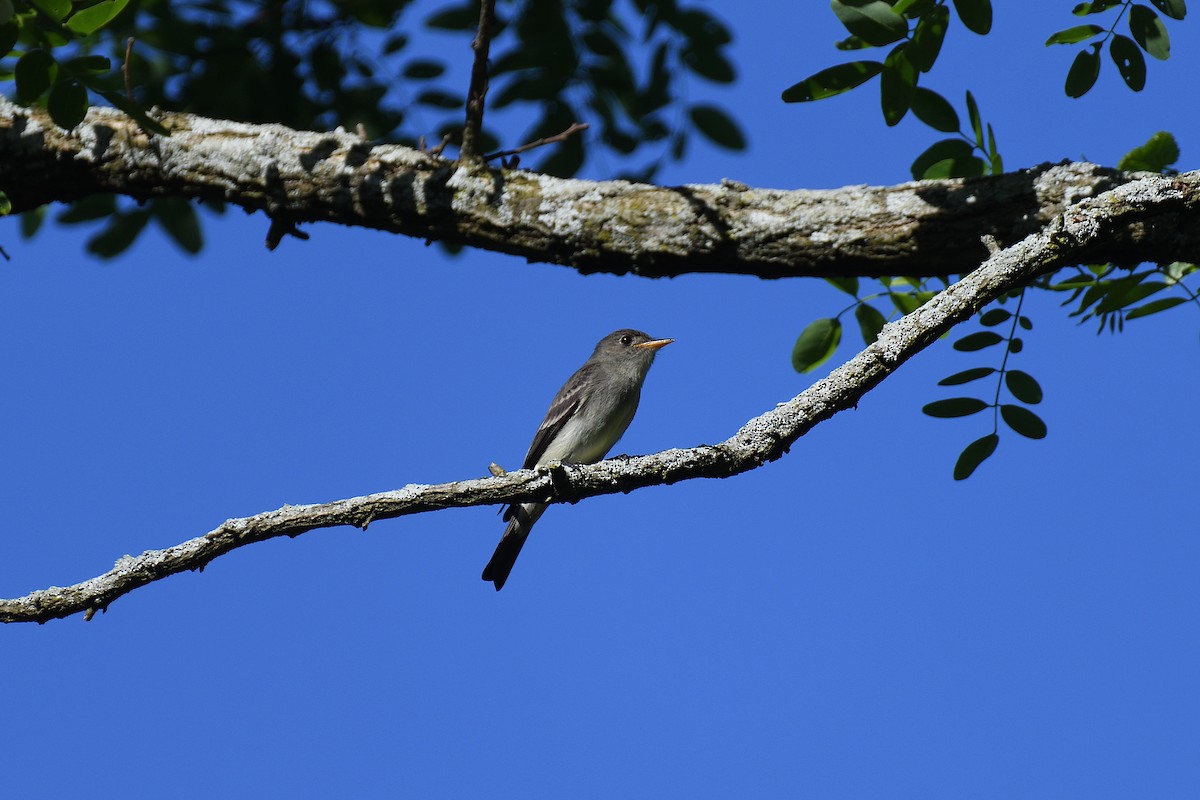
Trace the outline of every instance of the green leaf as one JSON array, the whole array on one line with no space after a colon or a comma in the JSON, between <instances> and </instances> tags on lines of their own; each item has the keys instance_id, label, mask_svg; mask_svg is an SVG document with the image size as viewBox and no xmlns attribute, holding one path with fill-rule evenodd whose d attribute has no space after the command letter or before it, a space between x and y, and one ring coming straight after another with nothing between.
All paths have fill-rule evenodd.
<instances>
[{"instance_id":1,"label":"green leaf","mask_svg":"<svg viewBox=\"0 0 1200 800\"><path fill-rule=\"evenodd\" d=\"M953 479L958 480L963 480L969 477L981 463L992 455L996 450L999 439L998 434L992 433L978 439L968 445L962 452L956 462L953 472Z\"/></svg>"},{"instance_id":2,"label":"green leaf","mask_svg":"<svg viewBox=\"0 0 1200 800\"><path fill-rule=\"evenodd\" d=\"M1129 310L1125 315L1125 319L1128 320L1151 315L1163 311L1181 304L1187 302L1187 298L1181 297L1169 297L1153 301Z\"/></svg>"},{"instance_id":3,"label":"green leaf","mask_svg":"<svg viewBox=\"0 0 1200 800\"><path fill-rule=\"evenodd\" d=\"M1019 326L1025 330L1032 330L1033 326L1031 319L1022 315L1018 318L1018 322Z\"/></svg>"},{"instance_id":4,"label":"green leaf","mask_svg":"<svg viewBox=\"0 0 1200 800\"><path fill-rule=\"evenodd\" d=\"M23 238L28 239L34 236L40 228L46 217L47 206L43 205L31 210L23 212L20 216L20 233Z\"/></svg>"},{"instance_id":5,"label":"green leaf","mask_svg":"<svg viewBox=\"0 0 1200 800\"><path fill-rule=\"evenodd\" d=\"M144 210L138 210L131 213L112 217L107 227L87 242L88 251L103 258L111 258L121 253L130 246L149 220L149 213Z\"/></svg>"},{"instance_id":6,"label":"green leaf","mask_svg":"<svg viewBox=\"0 0 1200 800\"><path fill-rule=\"evenodd\" d=\"M443 10L430 16L426 20L425 25L430 28L456 31L460 30L465 31L475 30L478 26L479 16L478 5L473 2Z\"/></svg>"},{"instance_id":7,"label":"green leaf","mask_svg":"<svg viewBox=\"0 0 1200 800\"><path fill-rule=\"evenodd\" d=\"M403 72L404 77L411 80L425 80L440 77L445 71L445 66L441 63L430 60L414 60L405 65Z\"/></svg>"},{"instance_id":8,"label":"green leaf","mask_svg":"<svg viewBox=\"0 0 1200 800\"><path fill-rule=\"evenodd\" d=\"M111 61L107 57L96 55L84 55L67 60L61 64L62 68L73 75L78 76L82 73L105 73L111 69Z\"/></svg>"},{"instance_id":9,"label":"green leaf","mask_svg":"<svg viewBox=\"0 0 1200 800\"><path fill-rule=\"evenodd\" d=\"M855 276L838 276L826 278L827 282L842 291L853 297L857 297L859 286L859 279Z\"/></svg>"},{"instance_id":10,"label":"green leaf","mask_svg":"<svg viewBox=\"0 0 1200 800\"><path fill-rule=\"evenodd\" d=\"M718 83L732 83L736 77L736 72L733 66L723 55L713 48L692 47L688 46L681 51L680 59L687 67L698 75Z\"/></svg>"},{"instance_id":11,"label":"green leaf","mask_svg":"<svg viewBox=\"0 0 1200 800\"><path fill-rule=\"evenodd\" d=\"M116 211L116 199L114 194L97 194L83 198L71 204L56 216L55 220L58 224L69 225L82 223L108 217Z\"/></svg>"},{"instance_id":12,"label":"green leaf","mask_svg":"<svg viewBox=\"0 0 1200 800\"><path fill-rule=\"evenodd\" d=\"M992 331L981 331L964 336L955 342L953 346L955 350L966 352L974 352L999 343L1003 341L1003 337Z\"/></svg>"},{"instance_id":13,"label":"green leaf","mask_svg":"<svg viewBox=\"0 0 1200 800\"><path fill-rule=\"evenodd\" d=\"M890 4L881 0L832 0L831 6L838 19L849 32L874 46L884 46L905 37L908 32L908 24L905 18L893 10Z\"/></svg>"},{"instance_id":14,"label":"green leaf","mask_svg":"<svg viewBox=\"0 0 1200 800\"><path fill-rule=\"evenodd\" d=\"M18 103L27 105L37 100L53 83L57 65L54 59L46 50L34 49L27 52L16 62L14 76L17 90L16 97Z\"/></svg>"},{"instance_id":15,"label":"green leaf","mask_svg":"<svg viewBox=\"0 0 1200 800\"><path fill-rule=\"evenodd\" d=\"M910 170L916 180L955 177L973 177L982 175L985 168L983 161L974 155L973 146L961 139L944 139L932 145L914 160Z\"/></svg>"},{"instance_id":16,"label":"green leaf","mask_svg":"<svg viewBox=\"0 0 1200 800\"><path fill-rule=\"evenodd\" d=\"M1186 5L1185 0L1152 0L1153 5L1169 17L1179 20L1185 19L1186 14Z\"/></svg>"},{"instance_id":17,"label":"green leaf","mask_svg":"<svg viewBox=\"0 0 1200 800\"><path fill-rule=\"evenodd\" d=\"M936 8L935 4L936 0L895 0L892 4L893 9L896 13L905 15L907 17L914 18L926 15Z\"/></svg>"},{"instance_id":18,"label":"green leaf","mask_svg":"<svg viewBox=\"0 0 1200 800\"><path fill-rule=\"evenodd\" d=\"M20 27L15 21L9 20L0 25L0 57L7 55L14 47L20 35Z\"/></svg>"},{"instance_id":19,"label":"green leaf","mask_svg":"<svg viewBox=\"0 0 1200 800\"><path fill-rule=\"evenodd\" d=\"M1032 439L1043 439L1047 434L1047 427L1038 415L1023 407L1010 404L1005 404L1000 407L1001 417L1010 428L1017 433Z\"/></svg>"},{"instance_id":20,"label":"green leaf","mask_svg":"<svg viewBox=\"0 0 1200 800\"><path fill-rule=\"evenodd\" d=\"M942 47L949 20L949 8L939 4L931 9L919 19L910 44L908 56L913 65L921 72L928 72L932 69Z\"/></svg>"},{"instance_id":21,"label":"green leaf","mask_svg":"<svg viewBox=\"0 0 1200 800\"><path fill-rule=\"evenodd\" d=\"M707 104L698 104L690 107L689 116L699 132L714 143L730 150L743 150L746 146L746 141L742 132L734 120L718 107Z\"/></svg>"},{"instance_id":22,"label":"green leaf","mask_svg":"<svg viewBox=\"0 0 1200 800\"><path fill-rule=\"evenodd\" d=\"M84 120L88 107L88 98L87 91L78 81L71 79L60 79L55 83L50 92L47 103L47 108L52 119L59 127L69 130L74 128Z\"/></svg>"},{"instance_id":23,"label":"green leaf","mask_svg":"<svg viewBox=\"0 0 1200 800\"><path fill-rule=\"evenodd\" d=\"M92 34L116 17L125 7L130 0L106 0L97 4L81 10L71 16L67 23L69 29L84 36Z\"/></svg>"},{"instance_id":24,"label":"green leaf","mask_svg":"<svg viewBox=\"0 0 1200 800\"><path fill-rule=\"evenodd\" d=\"M186 252L193 255L199 252L204 245L198 217L191 203L181 198L163 198L155 201L151 211L167 234Z\"/></svg>"},{"instance_id":25,"label":"green leaf","mask_svg":"<svg viewBox=\"0 0 1200 800\"><path fill-rule=\"evenodd\" d=\"M1089 2L1081 3L1074 7L1072 13L1077 16L1083 16L1091 14L1100 13L1109 9L1123 4L1125 0L1097 0L1097 2Z\"/></svg>"},{"instance_id":26,"label":"green leaf","mask_svg":"<svg viewBox=\"0 0 1200 800\"><path fill-rule=\"evenodd\" d=\"M992 367L978 367L959 372L942 379L938 383L939 386L959 385L986 377L995 373L997 370Z\"/></svg>"},{"instance_id":27,"label":"green leaf","mask_svg":"<svg viewBox=\"0 0 1200 800\"><path fill-rule=\"evenodd\" d=\"M885 60L881 76L881 107L886 124L892 126L898 124L909 110L919 73L905 55L907 44L902 43L893 48Z\"/></svg>"},{"instance_id":28,"label":"green leaf","mask_svg":"<svg viewBox=\"0 0 1200 800\"><path fill-rule=\"evenodd\" d=\"M994 132L991 123L987 123L988 151L991 175L999 175L1004 172L1003 161L1002 157L998 151Z\"/></svg>"},{"instance_id":29,"label":"green leaf","mask_svg":"<svg viewBox=\"0 0 1200 800\"><path fill-rule=\"evenodd\" d=\"M1170 47L1169 36L1162 20L1152 9L1136 3L1130 8L1129 17L1129 28L1134 39L1145 51L1158 60L1168 60L1170 53Z\"/></svg>"},{"instance_id":30,"label":"green leaf","mask_svg":"<svg viewBox=\"0 0 1200 800\"><path fill-rule=\"evenodd\" d=\"M1086 24L1065 29L1057 32L1050 36L1045 42L1046 46L1057 44L1072 44L1080 42L1105 32L1104 28L1095 24Z\"/></svg>"},{"instance_id":31,"label":"green leaf","mask_svg":"<svg viewBox=\"0 0 1200 800\"><path fill-rule=\"evenodd\" d=\"M1117 165L1119 170L1130 171L1147 171L1161 173L1180 158L1180 149L1172 134L1160 131L1152 135L1146 143L1134 148L1121 158Z\"/></svg>"},{"instance_id":32,"label":"green leaf","mask_svg":"<svg viewBox=\"0 0 1200 800\"><path fill-rule=\"evenodd\" d=\"M1078 98L1086 94L1094 85L1098 77L1100 66L1100 44L1096 43L1080 51L1074 60L1066 78L1065 87L1065 92L1069 97Z\"/></svg>"},{"instance_id":33,"label":"green leaf","mask_svg":"<svg viewBox=\"0 0 1200 800\"><path fill-rule=\"evenodd\" d=\"M920 120L933 129L943 132L952 133L958 131L960 123L958 116L952 105L939 94L931 90L918 86L914 92L911 105L914 115Z\"/></svg>"},{"instance_id":34,"label":"green leaf","mask_svg":"<svg viewBox=\"0 0 1200 800\"><path fill-rule=\"evenodd\" d=\"M985 144L983 136L983 126L977 103L974 98L972 93L968 90L966 93L966 102L968 113L968 117L970 121L974 135L976 147L982 150Z\"/></svg>"},{"instance_id":35,"label":"green leaf","mask_svg":"<svg viewBox=\"0 0 1200 800\"><path fill-rule=\"evenodd\" d=\"M907 314L911 313L921 306L921 302L916 295L902 292L891 292L889 296L897 310L902 314Z\"/></svg>"},{"instance_id":36,"label":"green leaf","mask_svg":"<svg viewBox=\"0 0 1200 800\"><path fill-rule=\"evenodd\" d=\"M954 0L953 4L960 19L968 29L975 33L982 35L989 33L992 23L992 9L990 0Z\"/></svg>"},{"instance_id":37,"label":"green leaf","mask_svg":"<svg viewBox=\"0 0 1200 800\"><path fill-rule=\"evenodd\" d=\"M1033 405L1041 402L1043 398L1043 392L1037 381L1031 375L1019 370L1011 370L1005 373L1005 381L1009 390L1016 399L1027 404Z\"/></svg>"},{"instance_id":38,"label":"green leaf","mask_svg":"<svg viewBox=\"0 0 1200 800\"><path fill-rule=\"evenodd\" d=\"M922 408L922 412L927 415L938 418L953 418L971 415L984 410L990 406L986 402L978 398L962 397L956 397L937 401L927 404Z\"/></svg>"},{"instance_id":39,"label":"green leaf","mask_svg":"<svg viewBox=\"0 0 1200 800\"><path fill-rule=\"evenodd\" d=\"M991 309L980 316L980 324L989 327L1000 324L1011 318L1012 313L1004 309Z\"/></svg>"},{"instance_id":40,"label":"green leaf","mask_svg":"<svg viewBox=\"0 0 1200 800\"><path fill-rule=\"evenodd\" d=\"M859 325L864 344L869 345L876 341L880 332L886 323L884 315L873 306L867 303L860 303L855 310L855 316Z\"/></svg>"},{"instance_id":41,"label":"green leaf","mask_svg":"<svg viewBox=\"0 0 1200 800\"><path fill-rule=\"evenodd\" d=\"M61 22L71 10L71 0L30 0L30 4L50 17L56 22Z\"/></svg>"},{"instance_id":42,"label":"green leaf","mask_svg":"<svg viewBox=\"0 0 1200 800\"><path fill-rule=\"evenodd\" d=\"M8 216L12 211L12 204L10 198L2 191L0 191L0 216Z\"/></svg>"},{"instance_id":43,"label":"green leaf","mask_svg":"<svg viewBox=\"0 0 1200 800\"><path fill-rule=\"evenodd\" d=\"M834 66L821 71L790 87L782 92L782 99L786 102L805 102L822 99L840 94L858 86L881 72L883 66L882 62L862 60Z\"/></svg>"},{"instance_id":44,"label":"green leaf","mask_svg":"<svg viewBox=\"0 0 1200 800\"><path fill-rule=\"evenodd\" d=\"M1009 352L1014 353L1020 353L1023 349L1023 340L1019 338L1014 338L1009 341L1008 348Z\"/></svg>"},{"instance_id":45,"label":"green leaf","mask_svg":"<svg viewBox=\"0 0 1200 800\"><path fill-rule=\"evenodd\" d=\"M798 372L808 373L829 359L839 343L842 333L841 323L835 318L823 318L810 323L799 336L794 346L792 354L792 365Z\"/></svg>"},{"instance_id":46,"label":"green leaf","mask_svg":"<svg viewBox=\"0 0 1200 800\"><path fill-rule=\"evenodd\" d=\"M1134 91L1140 91L1144 88L1146 80L1146 63L1138 46L1129 38L1119 34L1113 36L1110 42L1110 55L1116 66L1122 78L1130 89Z\"/></svg>"}]
</instances>

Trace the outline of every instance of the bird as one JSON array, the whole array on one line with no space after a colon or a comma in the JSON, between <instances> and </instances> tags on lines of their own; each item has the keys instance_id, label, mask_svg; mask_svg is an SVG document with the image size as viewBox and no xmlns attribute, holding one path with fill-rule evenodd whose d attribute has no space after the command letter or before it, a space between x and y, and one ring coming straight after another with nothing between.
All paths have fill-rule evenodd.
<instances>
[{"instance_id":1,"label":"bird","mask_svg":"<svg viewBox=\"0 0 1200 800\"><path fill-rule=\"evenodd\" d=\"M530 469L553 463L593 463L604 458L625 432L636 413L643 383L658 350L675 340L656 339L636 329L619 329L602 338L589 358L557 392L529 447L522 469ZM482 580L493 582L497 592L503 588L532 527L548 506L544 502L512 503L504 509L505 531L491 559L483 570Z\"/></svg>"}]
</instances>

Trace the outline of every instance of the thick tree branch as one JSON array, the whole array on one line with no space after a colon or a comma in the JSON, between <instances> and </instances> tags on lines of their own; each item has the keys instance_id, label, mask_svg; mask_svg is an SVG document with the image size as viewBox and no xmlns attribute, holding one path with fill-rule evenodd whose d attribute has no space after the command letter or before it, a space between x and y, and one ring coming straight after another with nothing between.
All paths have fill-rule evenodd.
<instances>
[{"instance_id":1,"label":"thick tree branch","mask_svg":"<svg viewBox=\"0 0 1200 800\"><path fill-rule=\"evenodd\" d=\"M53 125L45 113L0 100L0 186L18 211L99 193L117 193L140 199L166 195L221 200L298 224L319 221L381 229L421 238L444 240L574 267L582 272L636 273L650 278L711 271L767 277L961 274L988 256L982 236L1007 246L1033 232L1072 203L1124 183L1134 177L1089 164L1048 165L993 178L905 183L890 187L855 186L823 191L753 189L734 182L673 187L558 179L518 170L467 168L406 147L366 143L353 134L300 132L276 125L249 125L180 114L159 114L171 137L148 136L131 120L113 109L91 108L84 123L69 133ZM1200 227L1174 228L1153 208L1092 251L1077 253L1080 260L1128 262L1175 259L1180 245L1195 253Z\"/></svg>"},{"instance_id":2,"label":"thick tree branch","mask_svg":"<svg viewBox=\"0 0 1200 800\"><path fill-rule=\"evenodd\" d=\"M910 314L886 326L875 343L797 397L753 419L721 444L670 450L651 455L609 460L592 465L569 465L438 485L411 485L399 490L318 505L288 507L247 518L230 520L209 533L170 548L122 558L110 572L67 588L51 587L14 600L0 600L0 622L43 621L82 612L89 616L131 590L175 573L203 568L211 560L243 545L280 536L294 536L319 527L350 525L365 528L370 522L443 508L525 501L574 502L582 498L702 477L728 477L782 457L796 440L821 421L855 405L874 387L903 363L992 300L1056 268L1081 261L1081 255L1102 249L1114 234L1151 217L1181 219L1195 226L1200 208L1200 186L1193 175L1185 179L1145 177L1070 208L1040 231L1005 249L997 250L976 270Z\"/></svg>"}]
</instances>

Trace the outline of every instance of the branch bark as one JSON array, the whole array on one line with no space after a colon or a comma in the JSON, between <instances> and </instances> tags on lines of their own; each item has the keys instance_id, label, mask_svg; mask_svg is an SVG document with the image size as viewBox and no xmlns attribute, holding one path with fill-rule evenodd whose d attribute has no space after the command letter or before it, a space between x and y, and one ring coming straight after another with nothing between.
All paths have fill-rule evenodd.
<instances>
[{"instance_id":1,"label":"branch bark","mask_svg":"<svg viewBox=\"0 0 1200 800\"><path fill-rule=\"evenodd\" d=\"M280 536L296 536L315 528L348 525L364 528L373 521L446 508L522 501L575 502L583 498L703 477L727 477L754 469L787 453L794 442L817 424L856 404L875 386L913 356L994 299L1054 269L1081 261L1084 254L1103 249L1116 233L1140 228L1148 217L1195 228L1200 221L1200 176L1195 173L1177 178L1144 177L1074 206L1022 241L993 253L980 267L912 313L884 327L877 341L797 397L747 422L734 435L720 443L586 465L568 465L438 485L410 485L399 490L318 505L292 506L246 518L229 520L211 532L169 548L121 558L110 572L67 588L50 587L16 599L0 601L0 622L41 622L82 612L88 617L134 589L178 572L200 569L215 558L247 544Z\"/></svg>"},{"instance_id":2,"label":"branch bark","mask_svg":"<svg viewBox=\"0 0 1200 800\"><path fill-rule=\"evenodd\" d=\"M1036 231L1071 204L1132 180L1136 177L1087 163L1045 165L992 178L916 182L887 187L852 186L831 191L756 189L728 180L721 184L662 187L616 181L563 180L513 169L466 166L398 145L373 144L347 132L299 132L277 125L250 125L181 114L158 114L170 137L147 136L131 119L112 109L92 107L84 123L69 132L56 127L44 112L0 100L0 186L18 212L56 201L69 202L92 194L115 193L141 199L159 196L217 199L293 223L324 221L459 243L593 272L663 277L710 271L773 278L807 276L951 275L966 272L988 256L982 236L1007 246ZM1200 229L1174 230L1156 222L1157 207L1078 259L1126 263L1173 258L1182 240L1196 253Z\"/></svg>"}]
</instances>

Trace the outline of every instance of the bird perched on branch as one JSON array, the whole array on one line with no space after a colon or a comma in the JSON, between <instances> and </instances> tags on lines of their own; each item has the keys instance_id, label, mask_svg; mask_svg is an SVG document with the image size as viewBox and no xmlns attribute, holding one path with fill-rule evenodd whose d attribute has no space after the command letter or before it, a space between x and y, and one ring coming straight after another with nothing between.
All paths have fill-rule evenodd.
<instances>
[{"instance_id":1,"label":"bird perched on branch","mask_svg":"<svg viewBox=\"0 0 1200 800\"><path fill-rule=\"evenodd\" d=\"M674 340L652 338L640 330L622 329L609 334L599 341L592 355L567 381L557 393L528 450L523 467L529 469L557 462L592 463L603 459L624 433L636 413L643 383L657 351ZM483 580L493 582L498 592L504 585L533 525L547 508L545 503L515 503L505 508L504 517L508 524L494 554L482 573Z\"/></svg>"}]
</instances>

